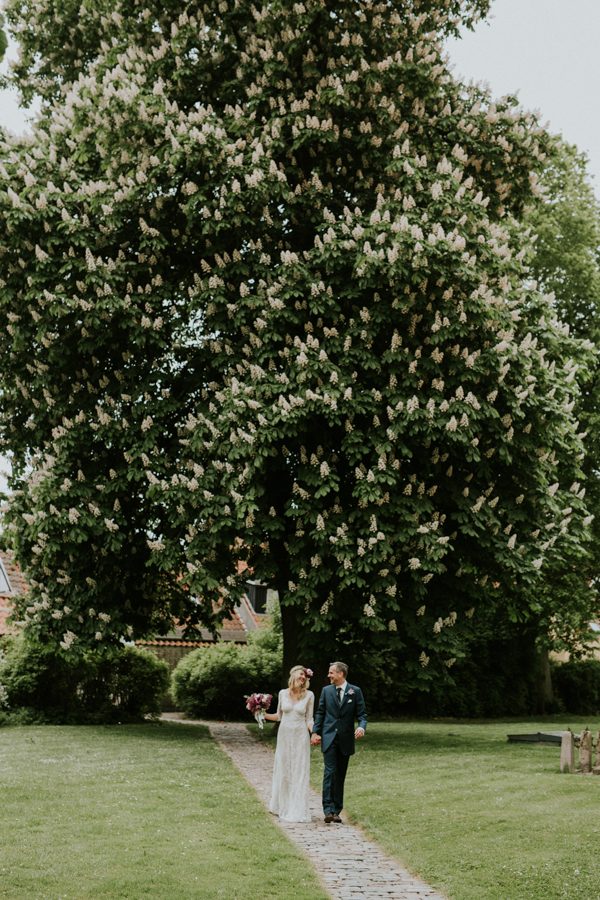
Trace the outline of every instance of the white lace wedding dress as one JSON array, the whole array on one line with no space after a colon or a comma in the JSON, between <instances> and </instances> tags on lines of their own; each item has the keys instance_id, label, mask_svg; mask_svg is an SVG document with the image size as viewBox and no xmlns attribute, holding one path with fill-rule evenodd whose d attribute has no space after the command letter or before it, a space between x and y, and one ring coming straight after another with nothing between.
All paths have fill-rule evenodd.
<instances>
[{"instance_id":1,"label":"white lace wedding dress","mask_svg":"<svg viewBox=\"0 0 600 900\"><path fill-rule=\"evenodd\" d=\"M269 809L283 821L294 822L311 822L309 806L310 739L309 728L312 729L314 709L314 694L308 690L304 697L296 701L291 698L287 688L279 692L277 712L280 718L274 764L271 799Z\"/></svg>"}]
</instances>

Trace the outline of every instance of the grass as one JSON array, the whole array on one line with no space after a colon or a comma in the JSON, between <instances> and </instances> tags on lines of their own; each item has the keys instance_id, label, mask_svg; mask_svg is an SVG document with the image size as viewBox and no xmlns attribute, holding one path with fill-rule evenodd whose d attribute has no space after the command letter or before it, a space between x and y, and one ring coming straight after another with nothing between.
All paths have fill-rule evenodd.
<instances>
[{"instance_id":1,"label":"grass","mask_svg":"<svg viewBox=\"0 0 600 900\"><path fill-rule=\"evenodd\" d=\"M508 743L506 734L561 730L571 726L576 733L588 725L594 734L600 727L600 719L477 723L437 722L370 723L366 740L360 743L348 771L346 798L349 817L362 826L385 850L453 900L555 900L559 898L600 897L600 859L598 855L600 828L600 777L560 774L560 745ZM311 772L315 788L320 789L321 761L315 753Z\"/></svg>"},{"instance_id":2,"label":"grass","mask_svg":"<svg viewBox=\"0 0 600 900\"><path fill-rule=\"evenodd\" d=\"M33 727L0 729L0 834L0 897L28 900L110 898L185 900L193 898L325 900L326 895L306 861L281 834L254 794L200 726L152 725L95 727ZM373 722L347 773L347 814L391 855L453 900L554 900L577 897L600 897L600 865L597 852L600 830L600 778L560 774L558 745L507 743L506 733L589 728L599 731L600 720L492 722ZM313 751L312 780L319 791L323 764L320 751ZM274 733L267 727L262 740L274 742Z\"/></svg>"},{"instance_id":3,"label":"grass","mask_svg":"<svg viewBox=\"0 0 600 900\"><path fill-rule=\"evenodd\" d=\"M279 830L254 793L212 741L203 727L152 724L136 726L92 727L8 727L0 729L0 835L0 898L83 900L87 898L147 898L170 900L217 898L248 900L294 896L295 900L323 900L327 896L308 864Z\"/></svg>"}]
</instances>

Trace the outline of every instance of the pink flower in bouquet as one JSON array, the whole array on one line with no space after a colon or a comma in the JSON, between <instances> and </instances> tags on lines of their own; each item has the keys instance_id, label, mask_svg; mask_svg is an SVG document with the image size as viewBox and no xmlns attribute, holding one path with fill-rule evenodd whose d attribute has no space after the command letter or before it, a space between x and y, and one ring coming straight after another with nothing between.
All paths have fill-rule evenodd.
<instances>
[{"instance_id":1,"label":"pink flower in bouquet","mask_svg":"<svg viewBox=\"0 0 600 900\"><path fill-rule=\"evenodd\" d=\"M254 716L261 730L264 727L265 713L270 707L272 700L272 695L263 693L254 693L250 695L245 695L246 707Z\"/></svg>"}]
</instances>

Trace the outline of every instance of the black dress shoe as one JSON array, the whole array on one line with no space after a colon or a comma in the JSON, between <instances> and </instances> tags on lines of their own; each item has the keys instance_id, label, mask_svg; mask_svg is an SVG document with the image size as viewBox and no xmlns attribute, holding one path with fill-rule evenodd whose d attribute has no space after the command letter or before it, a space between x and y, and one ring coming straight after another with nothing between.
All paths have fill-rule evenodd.
<instances>
[{"instance_id":1,"label":"black dress shoe","mask_svg":"<svg viewBox=\"0 0 600 900\"><path fill-rule=\"evenodd\" d=\"M342 823L342 820L339 814L338 813L334 813L332 817L332 821L335 823Z\"/></svg>"},{"instance_id":2,"label":"black dress shoe","mask_svg":"<svg viewBox=\"0 0 600 900\"><path fill-rule=\"evenodd\" d=\"M330 824L333 821L335 821L335 814L332 813L328 813L324 815L324 820L326 824Z\"/></svg>"}]
</instances>

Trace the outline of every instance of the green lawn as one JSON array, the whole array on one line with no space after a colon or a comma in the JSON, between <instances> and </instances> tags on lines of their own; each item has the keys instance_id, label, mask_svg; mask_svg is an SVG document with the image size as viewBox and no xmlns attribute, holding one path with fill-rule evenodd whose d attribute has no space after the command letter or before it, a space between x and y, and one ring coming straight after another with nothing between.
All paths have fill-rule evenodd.
<instances>
[{"instance_id":1,"label":"green lawn","mask_svg":"<svg viewBox=\"0 0 600 900\"><path fill-rule=\"evenodd\" d=\"M200 726L150 725L141 726L0 728L0 897L32 899L143 898L174 900L193 898L325 900L326 895L306 862L284 838L249 787ZM508 744L506 733L583 727L600 730L600 720L488 723L422 722L373 723L350 765L347 782L347 814L397 859L454 900L553 900L557 898L600 897L600 777L560 775L558 745ZM312 770L314 786L320 790L321 752L314 750ZM267 726L261 740L274 741L273 731Z\"/></svg>"},{"instance_id":2,"label":"green lawn","mask_svg":"<svg viewBox=\"0 0 600 900\"><path fill-rule=\"evenodd\" d=\"M570 725L576 733L587 724L595 734L600 729L600 720L559 719L542 722L480 723L426 722L372 723L348 770L346 799L348 814L388 852L454 900L554 900L558 898L600 898L600 777L561 774L559 770L560 745L507 743L507 734L564 729ZM320 788L321 756L314 753L312 771L314 786Z\"/></svg>"},{"instance_id":3,"label":"green lawn","mask_svg":"<svg viewBox=\"0 0 600 900\"><path fill-rule=\"evenodd\" d=\"M0 897L34 900L84 900L88 898L148 898L170 900L217 898L250 900L288 897L323 900L327 896L303 858L287 840L229 761L199 726L151 725L96 727L29 727L0 729Z\"/></svg>"}]
</instances>

